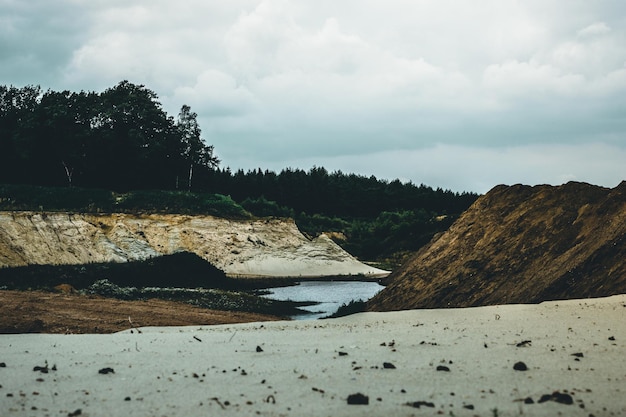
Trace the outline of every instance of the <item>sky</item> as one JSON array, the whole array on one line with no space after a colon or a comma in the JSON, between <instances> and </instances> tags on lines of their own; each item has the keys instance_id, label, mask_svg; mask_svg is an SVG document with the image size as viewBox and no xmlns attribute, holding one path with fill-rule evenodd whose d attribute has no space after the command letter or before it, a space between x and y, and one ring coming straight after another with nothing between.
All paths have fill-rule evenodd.
<instances>
[{"instance_id":1,"label":"sky","mask_svg":"<svg viewBox=\"0 0 626 417\"><path fill-rule=\"evenodd\" d=\"M27 0L0 0L0 85L40 85L43 89L100 92L124 80L143 85L155 92L167 113L175 117L184 103L197 113L204 140L213 146L223 168L235 170L325 167L329 170L406 181L457 191L486 192L497 184L560 184L575 180L613 188L626 178L626 3L622 0L233 0Z\"/></svg>"}]
</instances>

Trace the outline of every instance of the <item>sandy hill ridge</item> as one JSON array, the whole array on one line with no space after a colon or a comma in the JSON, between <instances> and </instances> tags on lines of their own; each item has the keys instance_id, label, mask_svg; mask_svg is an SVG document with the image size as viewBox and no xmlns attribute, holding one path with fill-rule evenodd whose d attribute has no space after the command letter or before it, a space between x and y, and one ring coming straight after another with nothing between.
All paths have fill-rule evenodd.
<instances>
[{"instance_id":1,"label":"sandy hill ridge","mask_svg":"<svg viewBox=\"0 0 626 417\"><path fill-rule=\"evenodd\" d=\"M206 260L232 277L310 277L352 275L361 275L374 278L388 275L388 271L381 270L362 263L341 248L324 234L310 241L298 229L294 221L290 219L229 220L205 215L149 214L94 214L43 212L0 212L0 268L28 265L40 265L81 264L141 260L181 252L191 252Z\"/></svg>"},{"instance_id":2,"label":"sandy hill ridge","mask_svg":"<svg viewBox=\"0 0 626 417\"><path fill-rule=\"evenodd\" d=\"M388 277L389 285L369 303L369 309L377 311L422 308L461 307L509 303L534 303L550 300L607 296L626 292L626 180L613 189L573 182L560 186L497 186L480 198L444 233L436 237L401 267Z\"/></svg>"}]
</instances>

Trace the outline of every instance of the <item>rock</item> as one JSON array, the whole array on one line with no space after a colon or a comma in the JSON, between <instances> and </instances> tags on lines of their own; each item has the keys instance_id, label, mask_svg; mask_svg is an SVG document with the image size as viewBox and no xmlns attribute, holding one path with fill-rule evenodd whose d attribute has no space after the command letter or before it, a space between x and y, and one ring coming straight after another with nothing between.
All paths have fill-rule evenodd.
<instances>
[{"instance_id":1,"label":"rock","mask_svg":"<svg viewBox=\"0 0 626 417\"><path fill-rule=\"evenodd\" d=\"M348 396L347 400L347 404L352 405L369 405L369 397L363 394L359 393L355 393Z\"/></svg>"},{"instance_id":2,"label":"rock","mask_svg":"<svg viewBox=\"0 0 626 417\"><path fill-rule=\"evenodd\" d=\"M383 368L386 369L396 369L396 366L393 364L389 362L384 362L383 364Z\"/></svg>"},{"instance_id":3,"label":"rock","mask_svg":"<svg viewBox=\"0 0 626 417\"><path fill-rule=\"evenodd\" d=\"M426 401L416 401L414 402L410 402L405 404L405 405L410 406L414 408L420 408L423 406L431 408L433 408L435 407L434 403Z\"/></svg>"},{"instance_id":4,"label":"rock","mask_svg":"<svg viewBox=\"0 0 626 417\"><path fill-rule=\"evenodd\" d=\"M516 362L513 367L514 370L519 371L527 371L528 369L527 365L525 363L520 361L521 362Z\"/></svg>"},{"instance_id":5,"label":"rock","mask_svg":"<svg viewBox=\"0 0 626 417\"><path fill-rule=\"evenodd\" d=\"M436 369L437 371L450 372L450 368L446 366L442 365L438 365Z\"/></svg>"},{"instance_id":6,"label":"rock","mask_svg":"<svg viewBox=\"0 0 626 417\"><path fill-rule=\"evenodd\" d=\"M538 402L539 403L543 403L549 401L553 401L561 404L570 405L574 403L573 399L571 395L566 393L562 393L558 391L556 391L551 394L546 394L542 395Z\"/></svg>"},{"instance_id":7,"label":"rock","mask_svg":"<svg viewBox=\"0 0 626 417\"><path fill-rule=\"evenodd\" d=\"M554 401L558 403L569 405L573 404L573 399L571 395L566 393L554 392L552 395L553 402Z\"/></svg>"},{"instance_id":8,"label":"rock","mask_svg":"<svg viewBox=\"0 0 626 417\"><path fill-rule=\"evenodd\" d=\"M48 373L49 371L48 367L47 365L43 367L41 366L35 366L32 371L44 373Z\"/></svg>"},{"instance_id":9,"label":"rock","mask_svg":"<svg viewBox=\"0 0 626 417\"><path fill-rule=\"evenodd\" d=\"M98 371L99 374L105 374L114 373L114 372L113 368L107 367L105 368L103 368Z\"/></svg>"},{"instance_id":10,"label":"rock","mask_svg":"<svg viewBox=\"0 0 626 417\"><path fill-rule=\"evenodd\" d=\"M258 353L263 352L263 349L259 346L256 347L256 352Z\"/></svg>"},{"instance_id":11,"label":"rock","mask_svg":"<svg viewBox=\"0 0 626 417\"><path fill-rule=\"evenodd\" d=\"M62 283L54 287L53 289L57 292L65 294L73 294L77 293L77 290L71 285L66 283Z\"/></svg>"}]
</instances>

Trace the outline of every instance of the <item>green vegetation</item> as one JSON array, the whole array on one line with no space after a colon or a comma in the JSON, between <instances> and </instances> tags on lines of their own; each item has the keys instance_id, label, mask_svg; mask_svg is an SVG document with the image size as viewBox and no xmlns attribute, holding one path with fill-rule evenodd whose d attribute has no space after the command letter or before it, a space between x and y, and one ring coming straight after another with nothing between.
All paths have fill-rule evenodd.
<instances>
[{"instance_id":1,"label":"green vegetation","mask_svg":"<svg viewBox=\"0 0 626 417\"><path fill-rule=\"evenodd\" d=\"M158 299L188 303L199 307L217 310L246 312L287 317L292 315L308 313L298 307L308 305L304 302L279 301L261 297L245 292L230 291L219 289L188 288L150 287L139 288L133 287L120 287L107 280L99 280L80 292L86 294L96 295L125 300L137 300Z\"/></svg>"},{"instance_id":2,"label":"green vegetation","mask_svg":"<svg viewBox=\"0 0 626 417\"><path fill-rule=\"evenodd\" d=\"M103 190L73 187L51 187L20 185L0 185L0 210L15 211L64 211L84 213L165 213L214 215L219 217L241 219L252 218L251 214L229 197L224 195L208 193L195 193L184 191L150 190L143 190L121 193Z\"/></svg>"},{"instance_id":3,"label":"green vegetation","mask_svg":"<svg viewBox=\"0 0 626 417\"><path fill-rule=\"evenodd\" d=\"M360 300L353 300L348 303L340 306L336 312L324 318L334 318L343 317L354 314L364 312L366 311L366 301Z\"/></svg>"}]
</instances>

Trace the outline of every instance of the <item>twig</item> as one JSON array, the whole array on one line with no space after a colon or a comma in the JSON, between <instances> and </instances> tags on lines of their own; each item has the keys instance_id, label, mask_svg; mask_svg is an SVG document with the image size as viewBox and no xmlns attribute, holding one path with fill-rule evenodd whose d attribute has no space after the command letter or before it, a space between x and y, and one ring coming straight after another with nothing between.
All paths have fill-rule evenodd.
<instances>
[{"instance_id":1,"label":"twig","mask_svg":"<svg viewBox=\"0 0 626 417\"><path fill-rule=\"evenodd\" d=\"M140 334L142 333L140 329L135 326L132 321L130 316L129 315L128 320L129 322L132 328L133 328Z\"/></svg>"}]
</instances>

